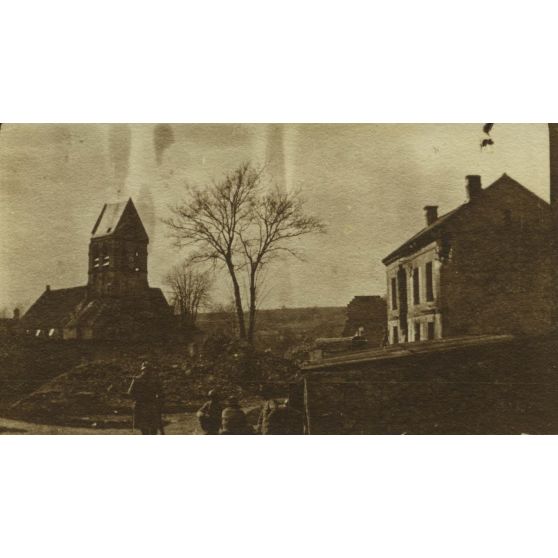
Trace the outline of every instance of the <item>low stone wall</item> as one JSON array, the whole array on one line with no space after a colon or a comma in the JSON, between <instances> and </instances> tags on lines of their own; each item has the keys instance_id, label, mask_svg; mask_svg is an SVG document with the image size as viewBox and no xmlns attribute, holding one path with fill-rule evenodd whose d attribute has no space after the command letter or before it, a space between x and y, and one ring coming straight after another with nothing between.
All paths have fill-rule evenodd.
<instances>
[{"instance_id":1,"label":"low stone wall","mask_svg":"<svg viewBox=\"0 0 558 558\"><path fill-rule=\"evenodd\" d=\"M335 369L307 373L305 380L307 410L311 434L554 434L558 433L558 340L554 337L515 340L504 344L474 347L443 353L414 355L373 363L361 363Z\"/></svg>"}]
</instances>

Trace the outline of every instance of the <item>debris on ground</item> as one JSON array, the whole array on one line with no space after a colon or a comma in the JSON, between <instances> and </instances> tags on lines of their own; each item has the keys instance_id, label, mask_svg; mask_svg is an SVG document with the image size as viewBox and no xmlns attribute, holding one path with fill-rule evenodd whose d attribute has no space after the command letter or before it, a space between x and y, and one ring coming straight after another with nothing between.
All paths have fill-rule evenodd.
<instances>
[{"instance_id":1,"label":"debris on ground","mask_svg":"<svg viewBox=\"0 0 558 558\"><path fill-rule=\"evenodd\" d=\"M197 356L191 357L180 347L141 348L143 350L113 352L73 366L22 397L9 408L9 415L16 418L63 424L87 423L100 428L129 422L133 404L127 393L132 379L138 372L142 361L148 359L157 371L162 383L165 396L164 411L168 413L196 411L204 402L210 389L216 388L226 396L233 396L253 404L263 384L271 383L286 391L289 383L296 382L299 376L299 369L291 362L267 352L258 352L248 345L237 340L216 340L210 337ZM99 420L109 415L111 420Z\"/></svg>"}]
</instances>

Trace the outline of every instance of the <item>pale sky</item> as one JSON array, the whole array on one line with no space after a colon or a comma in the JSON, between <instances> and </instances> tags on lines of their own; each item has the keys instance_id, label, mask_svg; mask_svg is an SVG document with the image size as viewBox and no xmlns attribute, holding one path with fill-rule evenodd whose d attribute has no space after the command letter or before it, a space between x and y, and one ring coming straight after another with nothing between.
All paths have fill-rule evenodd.
<instances>
[{"instance_id":1,"label":"pale sky","mask_svg":"<svg viewBox=\"0 0 558 558\"><path fill-rule=\"evenodd\" d=\"M543 124L495 124L492 134L495 144L489 151L481 152L482 124L304 125L168 125L134 124L28 125L3 124L0 134L0 307L32 303L49 283L52 288L79 286L87 283L87 253L90 232L104 203L132 196L149 233L149 283L161 287L164 274L181 256L172 245L160 220L167 214L168 205L182 197L184 184L204 185L246 160L267 164L274 179L288 188L301 189L307 209L323 219L328 227L328 235L302 238L297 245L305 250L306 261L278 262L268 275L264 307L337 306L347 304L354 295L385 294L385 271L380 259L424 226L423 206L437 204L441 215L466 200L464 180L466 174L480 174L485 187L505 172L548 201L549 178L547 125ZM218 282L214 297L226 299L226 288Z\"/></svg>"}]
</instances>

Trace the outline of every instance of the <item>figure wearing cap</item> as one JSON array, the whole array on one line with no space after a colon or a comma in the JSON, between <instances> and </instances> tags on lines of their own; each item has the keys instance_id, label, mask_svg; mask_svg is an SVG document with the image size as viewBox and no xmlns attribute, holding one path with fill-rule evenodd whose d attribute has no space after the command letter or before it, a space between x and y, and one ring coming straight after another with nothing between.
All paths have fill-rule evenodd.
<instances>
[{"instance_id":1,"label":"figure wearing cap","mask_svg":"<svg viewBox=\"0 0 558 558\"><path fill-rule=\"evenodd\" d=\"M223 410L223 406L220 394L217 389L211 389L208 393L209 400L198 410L197 415L201 428L205 434L215 435L219 433L219 429L221 424L221 415Z\"/></svg>"},{"instance_id":2,"label":"figure wearing cap","mask_svg":"<svg viewBox=\"0 0 558 558\"><path fill-rule=\"evenodd\" d=\"M164 434L162 419L163 393L161 383L155 371L152 366L148 361L144 361L141 365L140 370L140 374L133 379L129 389L128 393L134 400L133 429L139 429L142 434L155 434L159 433Z\"/></svg>"}]
</instances>

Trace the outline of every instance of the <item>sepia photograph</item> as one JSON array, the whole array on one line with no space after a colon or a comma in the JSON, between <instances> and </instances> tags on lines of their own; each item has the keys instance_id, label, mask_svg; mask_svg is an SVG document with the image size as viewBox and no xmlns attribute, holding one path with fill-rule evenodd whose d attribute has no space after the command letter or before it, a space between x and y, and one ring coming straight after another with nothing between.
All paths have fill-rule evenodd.
<instances>
[{"instance_id":1,"label":"sepia photograph","mask_svg":"<svg viewBox=\"0 0 558 558\"><path fill-rule=\"evenodd\" d=\"M558 243L558 124L4 124L0 126L1 257L1 311L0 431L4 434L195 434L222 435L433 434L558 434Z\"/></svg>"},{"instance_id":2,"label":"sepia photograph","mask_svg":"<svg viewBox=\"0 0 558 558\"><path fill-rule=\"evenodd\" d=\"M88 558L181 556L264 558L306 557L333 558L555 558L558 449L558 126L558 115L554 13L543 1L447 3L440 0L231 2L18 0L1 4L0 157L0 436L2 493L0 553L6 557Z\"/></svg>"}]
</instances>

